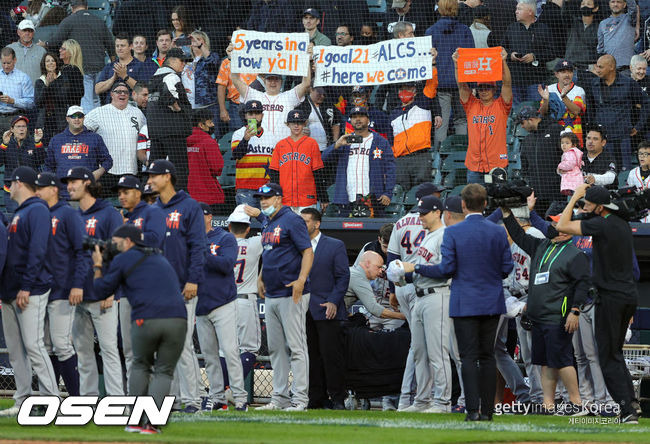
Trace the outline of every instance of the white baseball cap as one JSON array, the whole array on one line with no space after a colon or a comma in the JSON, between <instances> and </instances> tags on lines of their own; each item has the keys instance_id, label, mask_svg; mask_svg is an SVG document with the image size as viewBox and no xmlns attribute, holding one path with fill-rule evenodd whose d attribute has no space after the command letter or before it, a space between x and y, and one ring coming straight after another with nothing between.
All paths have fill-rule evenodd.
<instances>
[{"instance_id":1,"label":"white baseball cap","mask_svg":"<svg viewBox=\"0 0 650 444\"><path fill-rule=\"evenodd\" d=\"M84 111L82 107L77 105L73 105L68 108L66 116L71 116L77 113L80 113L85 115Z\"/></svg>"},{"instance_id":2,"label":"white baseball cap","mask_svg":"<svg viewBox=\"0 0 650 444\"><path fill-rule=\"evenodd\" d=\"M18 26L18 30L23 30L28 29L35 30L35 27L32 21L27 19L25 19L21 21Z\"/></svg>"},{"instance_id":3,"label":"white baseball cap","mask_svg":"<svg viewBox=\"0 0 650 444\"><path fill-rule=\"evenodd\" d=\"M239 204L235 209L231 215L227 218L227 223L235 222L236 223L241 223L250 224L250 216L247 215L244 210L245 206L244 204Z\"/></svg>"}]
</instances>

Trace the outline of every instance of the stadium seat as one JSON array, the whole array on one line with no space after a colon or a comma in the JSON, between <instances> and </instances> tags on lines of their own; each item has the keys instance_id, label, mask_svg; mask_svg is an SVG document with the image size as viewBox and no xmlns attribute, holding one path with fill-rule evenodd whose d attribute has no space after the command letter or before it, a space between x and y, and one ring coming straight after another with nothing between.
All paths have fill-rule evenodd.
<instances>
[{"instance_id":1,"label":"stadium seat","mask_svg":"<svg viewBox=\"0 0 650 444\"><path fill-rule=\"evenodd\" d=\"M409 208L417 203L416 195L417 187L418 186L411 188L406 194L404 198L404 203L405 207Z\"/></svg>"},{"instance_id":2,"label":"stadium seat","mask_svg":"<svg viewBox=\"0 0 650 444\"><path fill-rule=\"evenodd\" d=\"M467 171L463 169L458 169L446 175L443 181L443 186L450 189L456 186L464 186L467 182Z\"/></svg>"},{"instance_id":3,"label":"stadium seat","mask_svg":"<svg viewBox=\"0 0 650 444\"><path fill-rule=\"evenodd\" d=\"M396 184L393 190L393 196L391 200L392 203L397 203L402 204L404 200L404 191L403 187L399 184Z\"/></svg>"},{"instance_id":4,"label":"stadium seat","mask_svg":"<svg viewBox=\"0 0 650 444\"><path fill-rule=\"evenodd\" d=\"M448 155L442 162L441 171L444 172L450 172L454 171L458 169L466 169L464 161L465 163L466 152L453 152Z\"/></svg>"},{"instance_id":5,"label":"stadium seat","mask_svg":"<svg viewBox=\"0 0 650 444\"><path fill-rule=\"evenodd\" d=\"M112 19L111 15L112 11L110 2L107 0L88 0L87 3L88 7L88 11L94 15L102 19L110 29L112 23Z\"/></svg>"},{"instance_id":6,"label":"stadium seat","mask_svg":"<svg viewBox=\"0 0 650 444\"><path fill-rule=\"evenodd\" d=\"M231 151L231 143L233 132L228 132L218 140L218 144L221 152L223 153L226 151Z\"/></svg>"},{"instance_id":7,"label":"stadium seat","mask_svg":"<svg viewBox=\"0 0 650 444\"><path fill-rule=\"evenodd\" d=\"M232 150L227 150L223 153L224 165L221 176L218 179L222 189L233 188L235 187L236 163L232 156Z\"/></svg>"},{"instance_id":8,"label":"stadium seat","mask_svg":"<svg viewBox=\"0 0 650 444\"><path fill-rule=\"evenodd\" d=\"M457 185L459 186L455 186L449 193L450 196L460 196L461 193L465 185Z\"/></svg>"},{"instance_id":9,"label":"stadium seat","mask_svg":"<svg viewBox=\"0 0 650 444\"><path fill-rule=\"evenodd\" d=\"M450 135L441 143L440 150L440 154L446 154L458 152L460 151L465 152L467 151L468 141L467 135Z\"/></svg>"}]
</instances>

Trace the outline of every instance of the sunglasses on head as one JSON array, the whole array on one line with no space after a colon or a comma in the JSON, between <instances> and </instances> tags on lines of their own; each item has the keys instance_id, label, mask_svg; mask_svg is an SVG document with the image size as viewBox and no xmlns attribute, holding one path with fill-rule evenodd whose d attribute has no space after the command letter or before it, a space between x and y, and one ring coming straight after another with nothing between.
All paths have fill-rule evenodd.
<instances>
[{"instance_id":1,"label":"sunglasses on head","mask_svg":"<svg viewBox=\"0 0 650 444\"><path fill-rule=\"evenodd\" d=\"M274 191L273 189L266 185L263 186L258 189L259 194L260 193L268 193Z\"/></svg>"}]
</instances>

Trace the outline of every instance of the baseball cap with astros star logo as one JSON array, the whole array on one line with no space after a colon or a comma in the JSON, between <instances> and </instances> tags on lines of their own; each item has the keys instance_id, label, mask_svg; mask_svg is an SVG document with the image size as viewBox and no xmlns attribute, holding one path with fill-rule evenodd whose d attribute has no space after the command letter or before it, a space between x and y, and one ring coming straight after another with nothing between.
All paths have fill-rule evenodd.
<instances>
[{"instance_id":1,"label":"baseball cap with astros star logo","mask_svg":"<svg viewBox=\"0 0 650 444\"><path fill-rule=\"evenodd\" d=\"M244 112L263 112L263 107L261 102L257 100L251 100L247 102L246 102L244 106Z\"/></svg>"},{"instance_id":2,"label":"baseball cap with astros star logo","mask_svg":"<svg viewBox=\"0 0 650 444\"><path fill-rule=\"evenodd\" d=\"M295 109L291 111L290 111L287 116L286 123L303 123L308 120L308 118L305 112L299 109Z\"/></svg>"},{"instance_id":3,"label":"baseball cap with astros star logo","mask_svg":"<svg viewBox=\"0 0 650 444\"><path fill-rule=\"evenodd\" d=\"M561 59L563 60L560 60L556 63L554 71L556 72L565 71L574 71L574 65L571 61L566 59Z\"/></svg>"}]
</instances>

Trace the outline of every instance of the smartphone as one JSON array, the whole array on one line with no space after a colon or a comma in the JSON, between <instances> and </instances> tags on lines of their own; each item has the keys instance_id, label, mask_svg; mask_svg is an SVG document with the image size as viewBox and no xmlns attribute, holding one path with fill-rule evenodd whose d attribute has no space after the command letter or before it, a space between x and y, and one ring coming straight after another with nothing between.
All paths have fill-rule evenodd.
<instances>
[{"instance_id":1,"label":"smartphone","mask_svg":"<svg viewBox=\"0 0 650 444\"><path fill-rule=\"evenodd\" d=\"M247 122L249 131L253 131L251 132L257 133L258 129L257 128L257 120L253 118L254 119L248 119L248 121Z\"/></svg>"},{"instance_id":2,"label":"smartphone","mask_svg":"<svg viewBox=\"0 0 650 444\"><path fill-rule=\"evenodd\" d=\"M184 46L190 46L191 44L191 39L188 37L179 37L176 41L175 43L177 47Z\"/></svg>"},{"instance_id":3,"label":"smartphone","mask_svg":"<svg viewBox=\"0 0 650 444\"><path fill-rule=\"evenodd\" d=\"M357 143L362 143L363 141L363 137L359 135L357 135L353 133L353 134L348 135L346 140L348 144Z\"/></svg>"}]
</instances>

